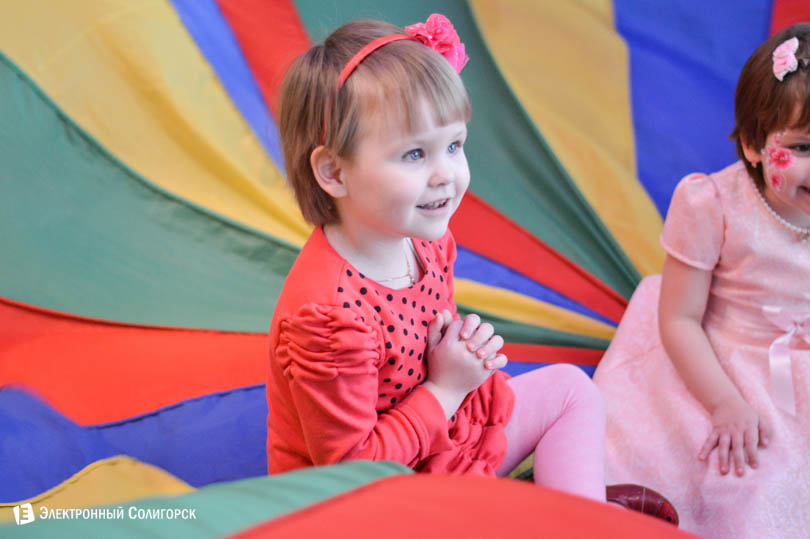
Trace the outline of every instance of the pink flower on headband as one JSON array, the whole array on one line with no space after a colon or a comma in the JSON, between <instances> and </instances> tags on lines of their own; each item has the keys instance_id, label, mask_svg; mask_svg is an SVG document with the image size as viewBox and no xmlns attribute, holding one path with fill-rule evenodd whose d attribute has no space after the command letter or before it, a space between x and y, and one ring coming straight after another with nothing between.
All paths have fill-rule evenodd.
<instances>
[{"instance_id":1,"label":"pink flower on headband","mask_svg":"<svg viewBox=\"0 0 810 539\"><path fill-rule=\"evenodd\" d=\"M773 53L773 72L776 78L780 81L790 72L796 71L798 64L795 54L799 45L798 39L795 37L785 41L776 48Z\"/></svg>"},{"instance_id":2,"label":"pink flower on headband","mask_svg":"<svg viewBox=\"0 0 810 539\"><path fill-rule=\"evenodd\" d=\"M449 19L443 15L434 13L430 15L425 23L418 23L405 27L405 31L418 40L444 56L459 74L469 60L465 52L465 48Z\"/></svg>"}]
</instances>

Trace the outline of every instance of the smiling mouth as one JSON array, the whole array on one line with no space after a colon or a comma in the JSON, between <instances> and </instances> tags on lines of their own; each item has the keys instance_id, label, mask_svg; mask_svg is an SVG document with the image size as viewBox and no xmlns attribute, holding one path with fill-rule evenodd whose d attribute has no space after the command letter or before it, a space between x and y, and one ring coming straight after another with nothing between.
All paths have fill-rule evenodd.
<instances>
[{"instance_id":1,"label":"smiling mouth","mask_svg":"<svg viewBox=\"0 0 810 539\"><path fill-rule=\"evenodd\" d=\"M430 210L441 208L447 205L450 200L449 197L445 199L441 199L427 204L421 205L417 205L417 208L423 209Z\"/></svg>"}]
</instances>

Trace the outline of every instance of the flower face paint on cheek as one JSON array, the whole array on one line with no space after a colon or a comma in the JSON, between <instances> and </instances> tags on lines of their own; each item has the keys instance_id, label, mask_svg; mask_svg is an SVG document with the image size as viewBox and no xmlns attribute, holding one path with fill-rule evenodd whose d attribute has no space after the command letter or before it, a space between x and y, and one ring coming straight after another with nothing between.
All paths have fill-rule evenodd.
<instances>
[{"instance_id":1,"label":"flower face paint on cheek","mask_svg":"<svg viewBox=\"0 0 810 539\"><path fill-rule=\"evenodd\" d=\"M763 157L767 159L768 177L772 188L776 191L782 191L785 184L785 173L795 165L796 161L792 152L787 148L779 147L782 141L783 132L776 132L773 137L773 145L766 146L762 151Z\"/></svg>"},{"instance_id":2,"label":"flower face paint on cheek","mask_svg":"<svg viewBox=\"0 0 810 539\"><path fill-rule=\"evenodd\" d=\"M793 156L789 149L770 147L768 150L768 166L780 170L786 169L792 166L795 161Z\"/></svg>"}]
</instances>

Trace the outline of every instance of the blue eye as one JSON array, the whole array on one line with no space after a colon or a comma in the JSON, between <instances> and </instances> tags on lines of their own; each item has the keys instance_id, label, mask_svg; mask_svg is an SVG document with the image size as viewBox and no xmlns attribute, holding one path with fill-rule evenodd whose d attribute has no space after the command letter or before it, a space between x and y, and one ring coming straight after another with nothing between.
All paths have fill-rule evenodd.
<instances>
[{"instance_id":1,"label":"blue eye","mask_svg":"<svg viewBox=\"0 0 810 539\"><path fill-rule=\"evenodd\" d=\"M452 154L457 153L460 149L462 145L460 141L455 141L448 146L448 152Z\"/></svg>"},{"instance_id":2,"label":"blue eye","mask_svg":"<svg viewBox=\"0 0 810 539\"><path fill-rule=\"evenodd\" d=\"M416 149L406 152L403 156L403 160L413 161L417 161L425 157L424 151L420 149Z\"/></svg>"}]
</instances>

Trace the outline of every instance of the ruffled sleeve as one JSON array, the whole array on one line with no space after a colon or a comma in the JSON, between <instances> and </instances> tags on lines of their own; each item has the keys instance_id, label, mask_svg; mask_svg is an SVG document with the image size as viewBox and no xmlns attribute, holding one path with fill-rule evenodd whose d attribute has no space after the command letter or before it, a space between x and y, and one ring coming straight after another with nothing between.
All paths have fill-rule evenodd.
<instances>
[{"instance_id":1,"label":"ruffled sleeve","mask_svg":"<svg viewBox=\"0 0 810 539\"><path fill-rule=\"evenodd\" d=\"M412 466L419 460L451 447L443 410L433 395L420 386L395 406L384 412L377 413L379 364L384 358L384 342L377 328L366 324L361 315L346 307L306 304L292 316L281 321L275 356L288 382L296 414L300 420L307 449L314 465L329 464L350 459L393 460Z\"/></svg>"},{"instance_id":2,"label":"ruffled sleeve","mask_svg":"<svg viewBox=\"0 0 810 539\"><path fill-rule=\"evenodd\" d=\"M660 240L662 247L672 256L689 265L702 270L713 270L719 259L724 237L724 221L722 207L718 191L711 177L703 174L692 174L683 178L674 191Z\"/></svg>"}]
</instances>

